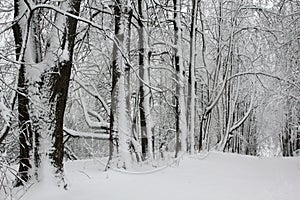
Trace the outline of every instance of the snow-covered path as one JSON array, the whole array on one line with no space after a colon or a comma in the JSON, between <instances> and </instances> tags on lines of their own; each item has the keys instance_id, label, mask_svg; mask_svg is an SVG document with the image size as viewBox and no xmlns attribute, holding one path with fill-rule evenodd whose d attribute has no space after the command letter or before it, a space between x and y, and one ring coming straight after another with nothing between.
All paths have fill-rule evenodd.
<instances>
[{"instance_id":1,"label":"snow-covered path","mask_svg":"<svg viewBox=\"0 0 300 200\"><path fill-rule=\"evenodd\" d=\"M300 200L300 158L257 158L232 154L215 153L211 153L204 159L199 159L195 156L186 156L180 161L179 166L174 166L152 173L135 175L131 174L126 174L110 170L109 172L102 172L103 168L98 161L79 161L67 163L66 168L68 180L70 188L67 192L48 185L33 186L21 200L131 200L181 200L185 199L190 200L291 200Z\"/></svg>"}]
</instances>

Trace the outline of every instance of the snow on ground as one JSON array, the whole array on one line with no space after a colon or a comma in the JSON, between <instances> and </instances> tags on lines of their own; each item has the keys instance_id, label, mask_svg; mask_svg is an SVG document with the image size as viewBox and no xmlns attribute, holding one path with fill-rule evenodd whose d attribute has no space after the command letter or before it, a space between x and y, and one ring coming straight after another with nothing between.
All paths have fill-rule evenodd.
<instances>
[{"instance_id":1,"label":"snow on ground","mask_svg":"<svg viewBox=\"0 0 300 200\"><path fill-rule=\"evenodd\" d=\"M66 165L67 178L70 186L67 191L46 185L35 185L23 196L22 200L128 200L181 200L185 199L190 200L291 200L300 200L300 158L261 158L213 152L208 154L204 159L200 159L201 155L197 156L183 156L179 163L160 170L157 170L153 173L141 173L133 174L123 173L112 170L103 173L103 167L98 160L79 161L69 162Z\"/></svg>"}]
</instances>

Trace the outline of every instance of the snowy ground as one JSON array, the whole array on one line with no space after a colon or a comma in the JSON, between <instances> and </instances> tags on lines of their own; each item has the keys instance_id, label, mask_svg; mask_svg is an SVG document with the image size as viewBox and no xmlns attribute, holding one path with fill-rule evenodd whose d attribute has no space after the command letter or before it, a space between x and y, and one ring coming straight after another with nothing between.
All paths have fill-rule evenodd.
<instances>
[{"instance_id":1,"label":"snowy ground","mask_svg":"<svg viewBox=\"0 0 300 200\"><path fill-rule=\"evenodd\" d=\"M214 152L202 159L196 156L184 156L180 161L178 166L174 165L151 173L145 173L127 174L111 170L107 172L103 172L103 166L96 160L70 162L66 164L66 169L68 180L70 187L67 191L53 187L49 188L48 185L33 185L21 200L131 200L181 200L185 199L190 200L294 200L300 200L300 157L296 158L259 158L229 154L218 153Z\"/></svg>"}]
</instances>

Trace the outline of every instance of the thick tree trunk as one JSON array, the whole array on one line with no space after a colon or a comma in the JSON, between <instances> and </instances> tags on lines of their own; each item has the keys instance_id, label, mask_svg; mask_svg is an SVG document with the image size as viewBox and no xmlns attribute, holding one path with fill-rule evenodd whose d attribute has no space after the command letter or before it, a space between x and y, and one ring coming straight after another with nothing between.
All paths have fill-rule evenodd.
<instances>
[{"instance_id":1,"label":"thick tree trunk","mask_svg":"<svg viewBox=\"0 0 300 200\"><path fill-rule=\"evenodd\" d=\"M28 109L29 101L27 97L27 92L24 77L24 66L21 66L20 71L19 69L18 86L18 107L19 133L19 167L18 171L20 180L19 178L18 181L17 179L16 186L23 185L23 182L27 182L29 178L29 173L28 175L29 169L30 169L32 164L30 161L30 153L32 146L32 134L31 125L29 120L29 116Z\"/></svg>"},{"instance_id":2,"label":"thick tree trunk","mask_svg":"<svg viewBox=\"0 0 300 200\"><path fill-rule=\"evenodd\" d=\"M29 173L29 169L32 167L33 163L31 162L30 153L33 147L33 138L31 126L30 122L30 118L28 109L29 105L28 92L28 84L26 78L25 65L21 64L19 68L18 81L18 91L17 95L18 101L18 107L19 133L19 170L18 168L19 178L16 182L16 186L24 185L22 184L28 181L30 176ZM24 61L21 54L23 53L22 44L23 46L23 38L25 34L26 19L22 19L18 21L20 22L14 24L13 29L14 36L16 49L16 60L20 61ZM24 1L20 0L14 0L14 18L17 19L22 15L21 10L25 5Z\"/></svg>"},{"instance_id":3,"label":"thick tree trunk","mask_svg":"<svg viewBox=\"0 0 300 200\"><path fill-rule=\"evenodd\" d=\"M63 175L63 152L64 148L63 141L63 120L67 97L71 70L74 44L76 34L77 20L73 18L64 16L57 14L55 24L52 28L45 55L42 61L39 44L36 38L39 22L33 17L24 21L20 20L15 26L14 31L17 48L21 49L17 51L17 60L25 62L20 66L19 81L19 87L26 88L25 94L19 94L19 104L20 126L24 126L23 120L27 119L26 123L31 122L32 124L26 126L31 128L32 132L27 128L20 136L20 140L21 144L26 141L32 147L23 146L20 153L25 155L34 155L29 158L28 156L29 166L23 170L27 177L24 176L24 181L28 181L28 172L30 165L35 165L34 172L39 180L44 180L48 178L54 179L58 178L58 184L64 184ZM80 0L72 0L60 3L60 8L72 14L79 15ZM26 5L23 0L18 1L16 0L15 4L16 14L21 10L26 9ZM34 16L38 10L33 11L28 9L31 13L27 16ZM63 34L58 33L57 28L63 31ZM31 97L29 102L27 95ZM21 160L20 166L23 164Z\"/></svg>"},{"instance_id":4,"label":"thick tree trunk","mask_svg":"<svg viewBox=\"0 0 300 200\"><path fill-rule=\"evenodd\" d=\"M113 141L114 135L118 134L118 143L120 158L118 164L119 167L126 168L129 163L127 162L130 158L129 145L130 141L129 124L128 108L126 106L126 97L125 86L126 82L125 77L125 64L122 53L125 55L124 34L125 30L125 26L124 5L123 1L117 0L114 7L115 21L115 35L113 48L112 63L112 73L113 71L112 80L111 107L110 122L110 156L108 166L109 167L112 157L114 150Z\"/></svg>"},{"instance_id":5,"label":"thick tree trunk","mask_svg":"<svg viewBox=\"0 0 300 200\"><path fill-rule=\"evenodd\" d=\"M182 50L182 38L181 15L181 2L177 0L173 0L174 10L174 35L175 49L174 62L176 73L176 96L176 132L177 138L176 151L175 156L177 157L180 150L184 152L187 150L187 128L186 107L184 91L184 85L185 81Z\"/></svg>"}]
</instances>

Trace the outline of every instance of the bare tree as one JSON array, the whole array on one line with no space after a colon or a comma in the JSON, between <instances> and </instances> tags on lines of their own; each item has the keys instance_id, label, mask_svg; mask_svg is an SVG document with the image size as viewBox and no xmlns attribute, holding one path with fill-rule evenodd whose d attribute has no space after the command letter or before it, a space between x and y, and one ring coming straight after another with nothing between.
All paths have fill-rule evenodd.
<instances>
[{"instance_id":1,"label":"bare tree","mask_svg":"<svg viewBox=\"0 0 300 200\"><path fill-rule=\"evenodd\" d=\"M74 44L76 33L77 20L72 17L68 17L60 13L56 13L55 21L51 29L43 57L38 36L40 34L39 25L39 19L36 13L41 7L35 6L40 2L32 2L29 5L27 1L19 0L15 0L15 16L14 35L16 43L16 49L17 59L20 64L18 87L18 95L20 130L20 165L19 172L21 177L17 185L23 184L23 181L28 181L28 178L34 176L29 173L29 168L34 168L34 172L38 179L45 179L53 177L58 177L58 185L64 184L63 171L63 154L64 150L63 135L63 120L68 92L69 81L72 65ZM59 3L57 8L67 13L73 14L74 16L79 14L80 0L71 0ZM53 170L48 177L41 177L42 171L52 169Z\"/></svg>"},{"instance_id":2,"label":"bare tree","mask_svg":"<svg viewBox=\"0 0 300 200\"><path fill-rule=\"evenodd\" d=\"M185 86L184 87L185 81L184 70L182 49L183 45L182 37L181 14L181 5L182 7L181 1L173 0L174 12L174 19L173 23L174 27L174 65L176 72L175 79L176 77L176 94L175 98L176 110L176 124L177 144L175 157L177 157L180 150L185 152L187 149L187 138L186 105L185 94L184 90Z\"/></svg>"},{"instance_id":3,"label":"bare tree","mask_svg":"<svg viewBox=\"0 0 300 200\"><path fill-rule=\"evenodd\" d=\"M115 36L114 40L112 56L112 85L111 102L110 125L110 160L113 153L113 138L117 133L118 143L118 150L120 153L120 158L119 163L120 167L126 168L129 163L130 158L129 145L130 141L129 126L129 118L126 105L125 78L125 60L123 57L125 53L126 48L125 41L125 34L126 20L124 14L125 5L123 1L116 1L114 8L115 21L114 32Z\"/></svg>"}]
</instances>

